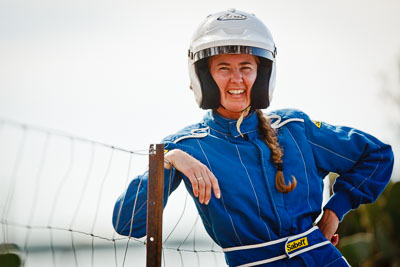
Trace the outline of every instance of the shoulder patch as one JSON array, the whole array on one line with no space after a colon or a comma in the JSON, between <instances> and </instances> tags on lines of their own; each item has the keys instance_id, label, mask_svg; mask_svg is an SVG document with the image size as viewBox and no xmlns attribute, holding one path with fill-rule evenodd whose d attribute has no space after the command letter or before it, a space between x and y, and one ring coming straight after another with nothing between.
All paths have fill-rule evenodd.
<instances>
[{"instance_id":1,"label":"shoulder patch","mask_svg":"<svg viewBox=\"0 0 400 267\"><path fill-rule=\"evenodd\" d=\"M322 127L321 126L321 121L317 121L313 120L312 121L317 127L318 128Z\"/></svg>"},{"instance_id":2,"label":"shoulder patch","mask_svg":"<svg viewBox=\"0 0 400 267\"><path fill-rule=\"evenodd\" d=\"M304 122L304 119L300 118L289 118L282 120L281 116L280 116L276 114L271 114L266 116L271 120L272 121L274 121L271 123L271 127L275 129L280 128L290 122Z\"/></svg>"},{"instance_id":3,"label":"shoulder patch","mask_svg":"<svg viewBox=\"0 0 400 267\"><path fill-rule=\"evenodd\" d=\"M182 140L192 138L202 138L208 136L209 132L209 127L206 125L201 123L197 123L186 127L180 130L176 133L168 136L162 139L163 144L164 143L172 143L176 144ZM165 149L170 150L167 146ZM168 152L167 150L165 153Z\"/></svg>"},{"instance_id":4,"label":"shoulder patch","mask_svg":"<svg viewBox=\"0 0 400 267\"><path fill-rule=\"evenodd\" d=\"M182 140L190 138L202 138L208 136L209 132L209 126L202 128L193 129L185 135L183 135L179 137L172 142L177 143Z\"/></svg>"}]
</instances>

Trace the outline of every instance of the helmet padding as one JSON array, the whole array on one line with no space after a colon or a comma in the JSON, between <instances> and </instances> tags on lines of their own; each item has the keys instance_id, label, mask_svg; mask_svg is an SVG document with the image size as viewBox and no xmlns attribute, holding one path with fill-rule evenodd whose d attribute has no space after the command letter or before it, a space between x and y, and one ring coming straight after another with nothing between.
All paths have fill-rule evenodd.
<instances>
[{"instance_id":1,"label":"helmet padding","mask_svg":"<svg viewBox=\"0 0 400 267\"><path fill-rule=\"evenodd\" d=\"M221 97L219 89L209 70L208 62L209 58L204 58L196 62L196 70L200 81L202 93L203 98L199 108L206 109L217 109L220 105L220 97Z\"/></svg>"},{"instance_id":2,"label":"helmet padding","mask_svg":"<svg viewBox=\"0 0 400 267\"><path fill-rule=\"evenodd\" d=\"M269 87L272 69L273 62L263 57L259 57L259 62L257 70L257 77L255 81L251 90L251 103L252 109L264 109L268 107L270 103L270 96L269 98L270 92L269 93L270 87Z\"/></svg>"}]
</instances>

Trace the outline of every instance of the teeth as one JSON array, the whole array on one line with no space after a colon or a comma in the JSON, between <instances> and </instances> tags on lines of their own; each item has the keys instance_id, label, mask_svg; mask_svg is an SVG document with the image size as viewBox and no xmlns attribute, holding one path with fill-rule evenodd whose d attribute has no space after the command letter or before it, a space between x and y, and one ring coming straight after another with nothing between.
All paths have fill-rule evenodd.
<instances>
[{"instance_id":1,"label":"teeth","mask_svg":"<svg viewBox=\"0 0 400 267\"><path fill-rule=\"evenodd\" d=\"M245 91L243 90L229 90L228 93L233 94L241 94Z\"/></svg>"}]
</instances>

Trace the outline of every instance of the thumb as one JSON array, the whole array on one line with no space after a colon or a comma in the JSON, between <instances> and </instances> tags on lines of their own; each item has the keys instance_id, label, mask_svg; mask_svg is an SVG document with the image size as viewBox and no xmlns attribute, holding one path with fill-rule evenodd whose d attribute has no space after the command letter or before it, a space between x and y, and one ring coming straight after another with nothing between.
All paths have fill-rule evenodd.
<instances>
[{"instance_id":1,"label":"thumb","mask_svg":"<svg viewBox=\"0 0 400 267\"><path fill-rule=\"evenodd\" d=\"M331 240L332 245L336 246L338 244L339 240L339 235L338 234L334 234L331 239L330 242Z\"/></svg>"}]
</instances>

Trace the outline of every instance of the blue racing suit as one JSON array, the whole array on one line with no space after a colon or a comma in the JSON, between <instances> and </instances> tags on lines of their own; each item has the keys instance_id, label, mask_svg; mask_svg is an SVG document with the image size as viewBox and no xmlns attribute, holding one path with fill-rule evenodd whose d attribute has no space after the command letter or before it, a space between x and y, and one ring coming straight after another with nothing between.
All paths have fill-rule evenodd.
<instances>
[{"instance_id":1,"label":"blue racing suit","mask_svg":"<svg viewBox=\"0 0 400 267\"><path fill-rule=\"evenodd\" d=\"M323 208L333 210L341 221L346 213L364 203L371 203L379 196L389 181L393 166L393 154L390 146L363 132L347 127L337 127L321 122L314 122L305 114L297 110L287 109L269 113L272 127L276 129L279 142L284 151L283 166L285 179L295 176L298 185L291 193L283 194L275 188L276 166L270 162L270 149L259 136L257 115L254 111L244 119L240 127L243 137L237 132L235 120L226 119L214 111L209 111L202 122L185 128L176 134L166 137L163 141L166 150L182 149L203 163L211 170L218 180L221 191L221 199L216 199L213 194L208 205L201 204L194 196L189 179L176 169L165 170L165 205L169 194L176 189L182 180L193 198L206 230L212 239L223 248L229 266L328 266L346 266L346 262L340 253L330 242L326 240L319 229L312 226L322 209L323 187L323 179L330 171L340 174L334 185L334 193ZM126 191L118 200L115 206L113 220L114 226L119 234L140 237L146 235L146 222L147 172L132 181ZM131 215L135 205L135 215Z\"/></svg>"}]
</instances>

